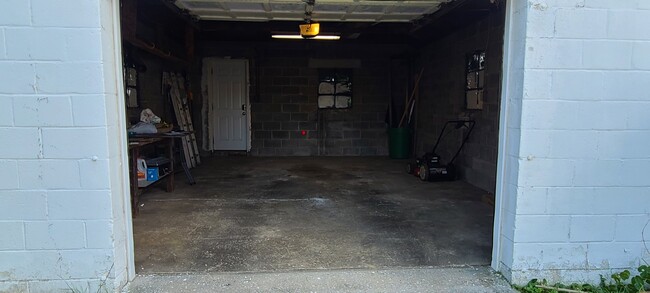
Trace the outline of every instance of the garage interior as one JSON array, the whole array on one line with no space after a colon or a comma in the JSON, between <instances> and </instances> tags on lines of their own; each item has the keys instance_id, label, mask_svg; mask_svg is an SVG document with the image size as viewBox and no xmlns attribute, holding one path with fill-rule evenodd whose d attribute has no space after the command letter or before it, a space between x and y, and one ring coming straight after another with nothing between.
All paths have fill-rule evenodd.
<instances>
[{"instance_id":1,"label":"garage interior","mask_svg":"<svg viewBox=\"0 0 650 293\"><path fill-rule=\"evenodd\" d=\"M157 123L158 134L138 135L129 130L132 196L136 270L139 274L199 272L249 272L328 269L489 265L491 259L501 84L505 5L502 0L408 1L346 0L176 0L121 0L121 11L127 124L138 126L144 109L149 109L166 124ZM437 182L424 181L406 171L406 165L435 147L442 163L448 163L462 144L462 149L454 161L456 180ZM299 24L320 23L320 36L337 36L338 40L291 38L299 36ZM395 129L409 129L398 143L391 132ZM437 140L447 121L475 121L471 132L467 122L453 122ZM160 138L163 132L182 135ZM292 35L290 39L276 38L272 35ZM158 165L155 158L168 160ZM147 166L138 172L142 160Z\"/></svg>"}]
</instances>

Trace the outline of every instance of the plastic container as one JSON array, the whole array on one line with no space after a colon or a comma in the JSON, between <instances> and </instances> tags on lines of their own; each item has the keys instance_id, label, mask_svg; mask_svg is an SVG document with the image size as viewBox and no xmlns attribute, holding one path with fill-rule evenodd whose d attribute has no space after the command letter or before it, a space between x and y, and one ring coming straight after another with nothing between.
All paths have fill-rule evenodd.
<instances>
[{"instance_id":1,"label":"plastic container","mask_svg":"<svg viewBox=\"0 0 650 293\"><path fill-rule=\"evenodd\" d=\"M140 179L144 179L146 178L147 170L147 165L145 160L140 158L138 158L137 161L137 170L138 170L137 174L137 178Z\"/></svg>"},{"instance_id":2,"label":"plastic container","mask_svg":"<svg viewBox=\"0 0 650 293\"><path fill-rule=\"evenodd\" d=\"M147 181L157 181L159 178L159 168L157 167L150 167L148 168L147 169Z\"/></svg>"},{"instance_id":3,"label":"plastic container","mask_svg":"<svg viewBox=\"0 0 650 293\"><path fill-rule=\"evenodd\" d=\"M411 144L412 139L411 136L411 128L389 128L389 154L390 158L395 159L406 159L410 158Z\"/></svg>"}]
</instances>

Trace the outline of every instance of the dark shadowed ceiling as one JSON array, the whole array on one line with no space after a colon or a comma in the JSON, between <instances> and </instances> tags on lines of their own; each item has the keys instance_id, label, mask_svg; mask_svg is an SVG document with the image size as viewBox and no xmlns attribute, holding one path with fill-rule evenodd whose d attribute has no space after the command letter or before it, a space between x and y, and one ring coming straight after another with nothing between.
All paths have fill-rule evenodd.
<instances>
[{"instance_id":1,"label":"dark shadowed ceiling","mask_svg":"<svg viewBox=\"0 0 650 293\"><path fill-rule=\"evenodd\" d=\"M342 42L405 44L417 45L429 42L469 23L484 17L499 4L503 5L503 0L407 0L403 1L353 0L316 0L312 15L313 21L321 23L321 34L336 34L342 36ZM139 14L146 14L145 18L172 29L179 19L165 23L171 13L193 22L198 31L197 40L262 42L271 40L272 33L298 33L298 25L304 22L305 3L300 0L139 0ZM281 40L277 42L308 42L312 40Z\"/></svg>"}]
</instances>

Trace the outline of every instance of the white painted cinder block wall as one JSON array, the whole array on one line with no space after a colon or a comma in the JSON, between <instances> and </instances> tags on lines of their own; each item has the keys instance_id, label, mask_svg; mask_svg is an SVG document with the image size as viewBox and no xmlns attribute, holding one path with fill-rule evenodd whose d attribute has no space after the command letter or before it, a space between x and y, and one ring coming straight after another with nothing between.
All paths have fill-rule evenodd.
<instances>
[{"instance_id":1,"label":"white painted cinder block wall","mask_svg":"<svg viewBox=\"0 0 650 293\"><path fill-rule=\"evenodd\" d=\"M535 276L555 280L596 280L600 273L637 266L647 254L643 246L642 229L649 219L650 205L649 189L650 99L646 85L650 79L650 0L512 0L508 3L510 24L507 37L504 116L502 121L504 136L500 199L503 210L499 233L500 245L495 260L501 271L518 284ZM0 232L0 291L19 292L50 292L59 289L116 288L124 284L132 270L128 265L129 230L128 202L124 201L127 184L124 171L123 111L118 97L120 76L116 69L115 0L4 0L0 12Z\"/></svg>"},{"instance_id":2,"label":"white painted cinder block wall","mask_svg":"<svg viewBox=\"0 0 650 293\"><path fill-rule=\"evenodd\" d=\"M123 285L128 278L127 232L129 228L128 204L124 199L124 174L122 165L125 145L118 129L123 129L118 93L115 45L115 4L113 0L3 0L0 6L0 292L51 292L74 289L80 292L96 292L100 286L110 291Z\"/></svg>"},{"instance_id":3,"label":"white painted cinder block wall","mask_svg":"<svg viewBox=\"0 0 650 293\"><path fill-rule=\"evenodd\" d=\"M513 0L510 4L510 40L505 89L507 98L506 113L503 117L507 138L503 148L505 156L505 173L503 177L501 247L498 256L501 271L515 283L524 283L533 278L546 278L553 281L584 281L597 282L600 273L608 277L611 271L633 268L650 259L641 233L650 219L650 93L647 87L650 82L650 0ZM650 227L645 232L645 241L650 241Z\"/></svg>"}]
</instances>

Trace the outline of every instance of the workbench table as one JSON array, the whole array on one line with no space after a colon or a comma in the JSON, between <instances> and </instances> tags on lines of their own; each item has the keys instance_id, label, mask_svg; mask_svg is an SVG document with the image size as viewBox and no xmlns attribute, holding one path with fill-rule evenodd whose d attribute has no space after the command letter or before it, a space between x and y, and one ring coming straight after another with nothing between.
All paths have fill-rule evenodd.
<instances>
[{"instance_id":1,"label":"workbench table","mask_svg":"<svg viewBox=\"0 0 650 293\"><path fill-rule=\"evenodd\" d=\"M184 132L157 133L155 134L135 134L129 135L129 143L128 148L130 159L130 176L132 212L134 217L139 213L139 201L141 193L147 188L162 180L166 180L166 191L171 193L174 189L174 182L175 166L174 153L175 139L180 139L185 137L192 132L182 131ZM168 172L159 176L159 179L141 187L139 185L137 175L137 160L140 155L142 149L159 144L164 144L167 148L167 155L170 162L170 167ZM193 179L189 173L189 170L184 170L190 180L190 184L194 184Z\"/></svg>"}]
</instances>

